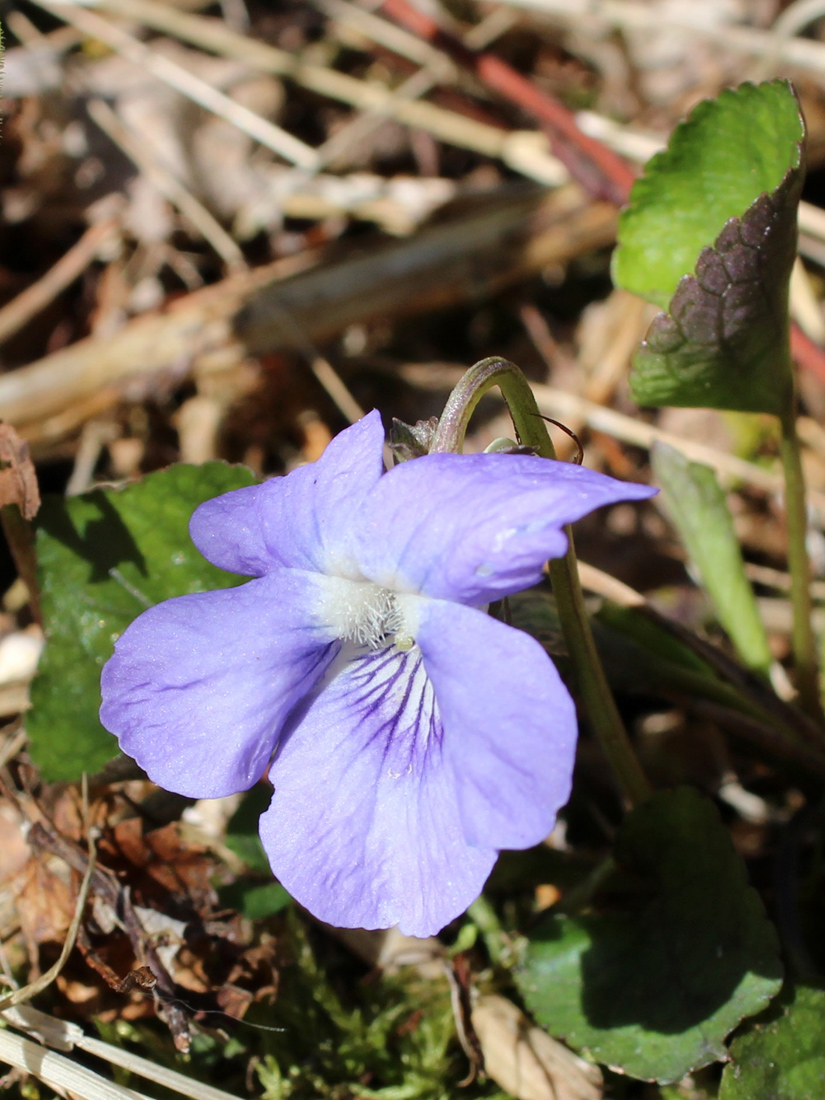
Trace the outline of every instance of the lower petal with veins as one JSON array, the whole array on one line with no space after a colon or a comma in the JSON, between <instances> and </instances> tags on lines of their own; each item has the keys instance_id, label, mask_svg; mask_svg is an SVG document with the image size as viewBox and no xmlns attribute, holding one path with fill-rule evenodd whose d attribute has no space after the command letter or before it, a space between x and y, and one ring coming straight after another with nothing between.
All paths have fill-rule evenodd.
<instances>
[{"instance_id":1,"label":"lower petal with veins","mask_svg":"<svg viewBox=\"0 0 825 1100\"><path fill-rule=\"evenodd\" d=\"M320 919L342 927L386 928L397 924L405 934L424 937L438 931L477 898L497 856L495 849L470 847L465 840L455 795L453 770L444 757L442 721L417 647L403 653L394 647L370 650L346 644L314 696L296 715L269 774L275 788L271 805L261 820L261 837L274 872L290 893Z\"/></svg>"}]
</instances>

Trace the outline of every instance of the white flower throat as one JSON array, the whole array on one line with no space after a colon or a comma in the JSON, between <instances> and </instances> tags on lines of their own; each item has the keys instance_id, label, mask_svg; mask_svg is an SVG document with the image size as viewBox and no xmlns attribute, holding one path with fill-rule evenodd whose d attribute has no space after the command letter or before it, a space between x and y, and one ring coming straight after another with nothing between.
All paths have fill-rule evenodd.
<instances>
[{"instance_id":1,"label":"white flower throat","mask_svg":"<svg viewBox=\"0 0 825 1100\"><path fill-rule=\"evenodd\" d=\"M405 597L371 582L346 580L341 578L328 577L322 611L325 622L330 626L338 638L375 650L392 645L403 651L411 650L415 643L414 615Z\"/></svg>"}]
</instances>

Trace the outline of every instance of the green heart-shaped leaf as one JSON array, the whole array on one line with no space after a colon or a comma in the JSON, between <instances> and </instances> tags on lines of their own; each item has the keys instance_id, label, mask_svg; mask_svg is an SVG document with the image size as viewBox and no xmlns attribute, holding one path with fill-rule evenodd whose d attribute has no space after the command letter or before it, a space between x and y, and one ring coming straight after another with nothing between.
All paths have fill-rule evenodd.
<instances>
[{"instance_id":1,"label":"green heart-shaped leaf","mask_svg":"<svg viewBox=\"0 0 825 1100\"><path fill-rule=\"evenodd\" d=\"M626 818L616 845L615 860L623 871L624 905L620 910L548 919L533 932L518 982L529 1008L548 1031L599 1062L641 1079L670 1082L725 1055L725 1036L745 1017L761 1011L780 988L782 971L776 934L755 891L748 886L745 869L712 803L690 788L655 795Z\"/></svg>"},{"instance_id":2,"label":"green heart-shaped leaf","mask_svg":"<svg viewBox=\"0 0 825 1100\"><path fill-rule=\"evenodd\" d=\"M816 1097L825 1097L825 990L801 986L781 998L787 1002L770 1013L776 1017L769 1022L754 1023L746 1033L735 1039L730 1048L731 1063L724 1070L718 1100L812 1100Z\"/></svg>"},{"instance_id":3,"label":"green heart-shaped leaf","mask_svg":"<svg viewBox=\"0 0 825 1100\"><path fill-rule=\"evenodd\" d=\"M666 313L657 314L634 360L631 387L635 401L642 405L703 407L750 412L765 412L780 416L787 409L793 388L789 354L788 284L796 252L796 209L802 181L791 172L775 193L757 198L742 219L730 219L712 248L704 249L698 258L696 274L683 277Z\"/></svg>"},{"instance_id":4,"label":"green heart-shaped leaf","mask_svg":"<svg viewBox=\"0 0 825 1100\"><path fill-rule=\"evenodd\" d=\"M780 415L787 410L792 391L788 334L788 284L796 250L796 213L804 175L804 125L793 90L787 82L777 81L724 91L717 100L701 103L688 120L675 130L667 150L653 158L631 193L631 205L621 214L614 272L617 283L668 308L655 319L635 360L631 382L635 400L644 405L700 406Z\"/></svg>"},{"instance_id":5,"label":"green heart-shaped leaf","mask_svg":"<svg viewBox=\"0 0 825 1100\"><path fill-rule=\"evenodd\" d=\"M801 176L804 125L796 97L789 82L778 80L757 85L747 84L723 91L716 99L701 101L687 120L674 129L667 148L653 157L631 190L630 203L619 215L618 246L613 261L615 283L665 308L683 276L694 272L701 250L712 245L730 218L741 217L760 195L775 191L792 168Z\"/></svg>"}]
</instances>

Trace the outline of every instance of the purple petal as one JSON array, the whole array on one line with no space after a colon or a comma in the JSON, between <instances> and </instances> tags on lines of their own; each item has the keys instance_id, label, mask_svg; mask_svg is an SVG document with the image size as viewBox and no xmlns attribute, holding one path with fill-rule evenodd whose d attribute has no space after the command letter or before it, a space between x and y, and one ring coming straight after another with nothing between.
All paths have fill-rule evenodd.
<instances>
[{"instance_id":1,"label":"purple petal","mask_svg":"<svg viewBox=\"0 0 825 1100\"><path fill-rule=\"evenodd\" d=\"M279 561L269 550L264 539L264 526L261 513L268 498L277 494L281 479L273 479L264 483L231 491L203 503L192 514L189 525L190 537L201 554L213 564L230 572L260 578Z\"/></svg>"},{"instance_id":2,"label":"purple petal","mask_svg":"<svg viewBox=\"0 0 825 1100\"><path fill-rule=\"evenodd\" d=\"M275 789L271 805L261 819L261 837L274 872L289 892L318 918L341 927L386 928L398 924L404 933L424 937L438 931L477 898L497 856L495 850L467 846L455 797L453 770L445 758L442 728L417 648L403 654L392 648L365 652L348 645L280 748L270 773Z\"/></svg>"},{"instance_id":3,"label":"purple petal","mask_svg":"<svg viewBox=\"0 0 825 1100\"><path fill-rule=\"evenodd\" d=\"M489 617L481 611L443 602L412 597L404 600L437 700L444 727L444 751L455 772L464 833L471 845L522 849L541 842L552 830L558 810L567 802L571 785L577 734L576 709L550 658L536 640Z\"/></svg>"},{"instance_id":4,"label":"purple petal","mask_svg":"<svg viewBox=\"0 0 825 1100\"><path fill-rule=\"evenodd\" d=\"M344 575L356 573L350 548L352 540L351 518L382 475L384 434L379 412L373 411L333 439L317 462L298 468L285 477L274 478L260 485L234 490L198 506L190 521L190 536L201 554L217 566L242 575L261 576L277 565Z\"/></svg>"},{"instance_id":5,"label":"purple petal","mask_svg":"<svg viewBox=\"0 0 825 1100\"><path fill-rule=\"evenodd\" d=\"M250 788L264 773L284 721L296 702L312 689L339 648L313 616L323 578L295 571L281 570L236 588L173 598L146 611L123 633L101 675L101 723L119 738L122 751L133 757L155 782L167 789L192 797L218 797Z\"/></svg>"},{"instance_id":6,"label":"purple petal","mask_svg":"<svg viewBox=\"0 0 825 1100\"><path fill-rule=\"evenodd\" d=\"M545 560L563 555L568 541L561 528L604 504L648 498L657 491L646 486L621 482L582 467L527 455L468 455L433 454L398 465L379 481L359 518L359 561L366 577L389 589L480 605L537 583Z\"/></svg>"}]
</instances>

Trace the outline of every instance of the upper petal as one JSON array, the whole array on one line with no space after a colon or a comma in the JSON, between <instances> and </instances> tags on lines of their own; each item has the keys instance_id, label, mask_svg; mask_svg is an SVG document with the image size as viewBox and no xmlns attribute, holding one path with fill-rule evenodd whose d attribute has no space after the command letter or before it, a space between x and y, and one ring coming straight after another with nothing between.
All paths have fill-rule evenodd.
<instances>
[{"instance_id":1,"label":"upper petal","mask_svg":"<svg viewBox=\"0 0 825 1100\"><path fill-rule=\"evenodd\" d=\"M154 781L169 790L192 797L217 797L247 789L262 776L284 721L298 699L310 691L336 653L337 645L314 617L321 577L289 570L281 570L233 589L181 596L154 606L138 617L121 636L101 675L101 724L118 737L123 751L134 758Z\"/></svg>"},{"instance_id":2,"label":"upper petal","mask_svg":"<svg viewBox=\"0 0 825 1100\"><path fill-rule=\"evenodd\" d=\"M445 759L442 730L437 708L417 650L404 654L394 649L358 651L346 646L304 712L291 725L269 774L275 788L270 808L261 819L261 837L274 872L289 892L318 918L341 927L387 928L397 924L405 934L423 937L435 933L467 907L479 894L498 854L490 848L477 848L467 845L455 795L453 770Z\"/></svg>"},{"instance_id":3,"label":"upper petal","mask_svg":"<svg viewBox=\"0 0 825 1100\"><path fill-rule=\"evenodd\" d=\"M232 491L198 506L190 520L190 534L199 551L212 563L231 572L260 577L275 565L348 575L357 573L353 559L351 518L382 475L384 434L380 414L375 410L334 438L317 461L259 485Z\"/></svg>"},{"instance_id":4,"label":"upper petal","mask_svg":"<svg viewBox=\"0 0 825 1100\"><path fill-rule=\"evenodd\" d=\"M407 597L403 599L407 620L424 655L424 664L433 687L444 728L444 750L454 769L463 828L468 841L474 845L521 849L541 842L552 830L558 810L566 803L571 787L577 732L575 705L549 657L536 640L495 620L481 611L435 600Z\"/></svg>"},{"instance_id":5,"label":"upper petal","mask_svg":"<svg viewBox=\"0 0 825 1100\"><path fill-rule=\"evenodd\" d=\"M390 589L480 605L537 583L545 560L565 554L567 540L561 528L600 506L620 501L645 499L657 491L646 486L622 482L576 465L525 455L489 454L477 455L434 454L403 463L382 477L371 494L358 521L358 558L365 576Z\"/></svg>"},{"instance_id":6,"label":"upper petal","mask_svg":"<svg viewBox=\"0 0 825 1100\"><path fill-rule=\"evenodd\" d=\"M277 486L282 479L273 479L264 483L233 490L205 502L196 508L190 519L189 526L190 537L201 554L213 564L230 572L259 578L279 562L266 545L264 534L265 530L262 513L266 500L277 493Z\"/></svg>"}]
</instances>

